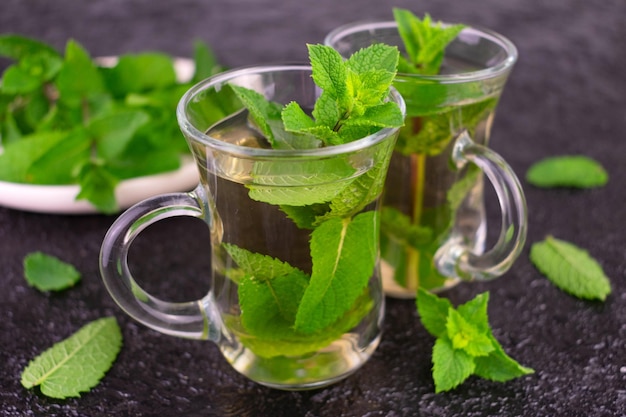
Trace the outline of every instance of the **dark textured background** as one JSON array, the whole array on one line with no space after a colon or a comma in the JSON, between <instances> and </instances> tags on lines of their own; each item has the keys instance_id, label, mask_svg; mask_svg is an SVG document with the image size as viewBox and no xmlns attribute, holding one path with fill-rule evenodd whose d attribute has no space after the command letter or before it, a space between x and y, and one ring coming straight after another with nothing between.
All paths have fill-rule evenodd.
<instances>
[{"instance_id":1,"label":"dark textured background","mask_svg":"<svg viewBox=\"0 0 626 417\"><path fill-rule=\"evenodd\" d=\"M520 58L502 98L491 143L522 177L532 162L547 156L566 153L584 153L599 160L608 170L611 178L607 187L591 190L542 190L525 186L530 212L528 245L513 269L497 281L480 284L463 284L447 293L455 305L487 290L491 292L490 315L495 334L510 355L536 370L536 374L502 384L472 378L452 392L435 395L430 370L432 339L419 324L411 301L388 300L384 340L373 357L357 374L327 389L293 393L270 390L251 383L231 370L212 344L172 338L149 330L127 318L111 300L100 281L97 264L100 243L114 216L62 216L27 213L0 208L0 365L0 416L383 416L553 416L582 417L626 415L626 205L625 132L626 1L524 0L425 1L337 0L296 1L244 0L1 0L0 5L0 31L32 35L62 49L68 38L75 38L95 55L108 55L152 49L189 57L193 38L203 39L214 47L222 63L231 66L306 59L305 42L322 42L324 34L339 24L370 18L390 19L392 5L430 13L438 19L485 26L509 36L519 48ZM112 369L95 389L77 399L53 400L20 387L19 375L30 359L91 320L115 314L123 330L124 346ZM134 269L151 292L178 300L202 297L208 288L207 282L194 282L209 264L193 258L195 248L209 239L195 220L167 221L148 230L133 247ZM537 272L528 259L528 246L549 233L582 246L600 261L613 284L613 293L604 303L581 301L559 291ZM53 254L79 267L84 280L75 288L56 294L42 294L24 284L22 260L27 253L38 250ZM497 208L489 206L490 221L498 222Z\"/></svg>"}]
</instances>

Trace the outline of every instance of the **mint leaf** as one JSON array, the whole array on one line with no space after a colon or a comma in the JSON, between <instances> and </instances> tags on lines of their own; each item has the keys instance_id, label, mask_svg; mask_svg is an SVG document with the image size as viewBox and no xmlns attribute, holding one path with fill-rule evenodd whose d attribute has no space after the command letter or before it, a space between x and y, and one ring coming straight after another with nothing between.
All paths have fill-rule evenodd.
<instances>
[{"instance_id":1,"label":"mint leaf","mask_svg":"<svg viewBox=\"0 0 626 417\"><path fill-rule=\"evenodd\" d=\"M90 157L91 145L90 137L85 129L78 127L69 133L60 141L30 165L27 171L27 177L30 182L38 184L72 184L77 182L78 174ZM62 165L58 161L63 161Z\"/></svg>"},{"instance_id":2,"label":"mint leaf","mask_svg":"<svg viewBox=\"0 0 626 417\"><path fill-rule=\"evenodd\" d=\"M601 164L589 157L578 155L572 156L560 156L547 158L532 165L526 173L526 179L529 183L538 187L565 187L590 188L604 186L608 180L608 174Z\"/></svg>"},{"instance_id":3,"label":"mint leaf","mask_svg":"<svg viewBox=\"0 0 626 417\"><path fill-rule=\"evenodd\" d=\"M195 84L209 77L217 74L223 71L225 68L220 65L212 48L207 44L197 39L194 43L194 55L195 71L191 83Z\"/></svg>"},{"instance_id":4,"label":"mint leaf","mask_svg":"<svg viewBox=\"0 0 626 417\"><path fill-rule=\"evenodd\" d=\"M491 333L488 336L494 349L489 355L480 357L475 357L474 360L476 366L474 373L478 376L482 378L499 382L504 382L515 378L534 373L533 369L521 365L506 354L497 340L496 340Z\"/></svg>"},{"instance_id":5,"label":"mint leaf","mask_svg":"<svg viewBox=\"0 0 626 417\"><path fill-rule=\"evenodd\" d=\"M112 214L119 209L115 195L115 188L119 180L114 176L105 168L96 163L88 163L83 167L79 176L79 183L81 188L76 198L78 200L85 199L94 205L100 212Z\"/></svg>"},{"instance_id":6,"label":"mint leaf","mask_svg":"<svg viewBox=\"0 0 626 417\"><path fill-rule=\"evenodd\" d=\"M310 283L303 296L296 316L295 329L307 333L313 333L331 324L345 314L365 288L374 270L377 252L377 225L376 212L370 211L356 215L353 219L345 218L335 218L322 223L311 234L311 254L313 265Z\"/></svg>"},{"instance_id":7,"label":"mint leaf","mask_svg":"<svg viewBox=\"0 0 626 417\"><path fill-rule=\"evenodd\" d=\"M266 100L262 94L250 89L236 85L230 84L231 87L243 104L248 110L252 119L258 128L273 147L279 145L275 140L275 136L270 125L270 121L277 120L281 120L281 108L279 104Z\"/></svg>"},{"instance_id":8,"label":"mint leaf","mask_svg":"<svg viewBox=\"0 0 626 417\"><path fill-rule=\"evenodd\" d=\"M447 333L447 326L448 314L452 306L449 300L445 298L439 297L420 287L418 290L416 302L418 311L422 324L429 333L435 337L444 337Z\"/></svg>"},{"instance_id":9,"label":"mint leaf","mask_svg":"<svg viewBox=\"0 0 626 417\"><path fill-rule=\"evenodd\" d=\"M466 380L475 371L475 364L473 358L465 351L453 348L452 344L448 338L438 338L435 343L432 354L433 368L433 377L435 385L435 392L438 393L452 389L456 387Z\"/></svg>"},{"instance_id":10,"label":"mint leaf","mask_svg":"<svg viewBox=\"0 0 626 417\"><path fill-rule=\"evenodd\" d=\"M407 54L406 61L411 63L414 69L412 72L429 75L437 74L442 61L445 48L463 29L464 25L443 26L441 22L433 22L429 14L425 14L423 19L420 19L411 12L403 9L395 8L393 10L394 18L398 26L398 30L400 35L403 40Z\"/></svg>"},{"instance_id":11,"label":"mint leaf","mask_svg":"<svg viewBox=\"0 0 626 417\"><path fill-rule=\"evenodd\" d=\"M29 285L34 287L42 291L56 291L68 288L76 284L81 279L81 274L73 265L66 263L55 257L41 252L34 252L28 254L23 261L25 277Z\"/></svg>"},{"instance_id":12,"label":"mint leaf","mask_svg":"<svg viewBox=\"0 0 626 417\"><path fill-rule=\"evenodd\" d=\"M350 105L347 86L347 73L344 61L340 54L332 48L321 45L307 45L310 60L312 68L312 77L315 83L328 95L334 98L338 103L341 111Z\"/></svg>"},{"instance_id":13,"label":"mint leaf","mask_svg":"<svg viewBox=\"0 0 626 417\"><path fill-rule=\"evenodd\" d=\"M0 55L17 61L21 60L29 56L41 54L47 54L51 56L56 56L57 58L61 58L58 52L50 46L44 43L20 35L12 34L0 35Z\"/></svg>"},{"instance_id":14,"label":"mint leaf","mask_svg":"<svg viewBox=\"0 0 626 417\"><path fill-rule=\"evenodd\" d=\"M55 84L59 92L59 99L64 103L73 107L78 106L88 97L105 92L104 80L88 53L81 45L74 41L69 41L66 46L65 60L61 69L55 80Z\"/></svg>"},{"instance_id":15,"label":"mint leaf","mask_svg":"<svg viewBox=\"0 0 626 417\"><path fill-rule=\"evenodd\" d=\"M69 135L65 132L42 132L23 137L23 138L5 145L4 151L0 156L0 180L9 182L26 183L32 182L32 178L28 173L32 165L47 152L54 148Z\"/></svg>"},{"instance_id":16,"label":"mint leaf","mask_svg":"<svg viewBox=\"0 0 626 417\"><path fill-rule=\"evenodd\" d=\"M473 357L485 356L494 350L489 337L480 330L477 326L472 323L467 321L458 311L450 308L446 323L447 335L452 344L453 348L463 350Z\"/></svg>"},{"instance_id":17,"label":"mint leaf","mask_svg":"<svg viewBox=\"0 0 626 417\"><path fill-rule=\"evenodd\" d=\"M129 142L134 136L139 128L149 122L149 116L145 113L141 111L131 110L124 110L110 113L92 120L88 124L87 128L90 135L97 146L97 152L98 156L104 159L111 159L115 158L121 154Z\"/></svg>"},{"instance_id":18,"label":"mint leaf","mask_svg":"<svg viewBox=\"0 0 626 417\"><path fill-rule=\"evenodd\" d=\"M40 387L43 394L50 397L62 399L70 397L79 397L81 392L88 391L97 384L111 366L121 348L122 340L122 335L115 318L111 317L97 320L87 324L70 337L54 345L30 362L21 374L21 384L26 388Z\"/></svg>"},{"instance_id":19,"label":"mint leaf","mask_svg":"<svg viewBox=\"0 0 626 417\"><path fill-rule=\"evenodd\" d=\"M162 89L176 84L176 73L174 67L172 58L165 54L153 52L145 52L131 55L129 54L120 56L116 65L111 68L102 68L100 71L106 83L107 88L116 97L120 98L132 93L140 93L148 91Z\"/></svg>"},{"instance_id":20,"label":"mint leaf","mask_svg":"<svg viewBox=\"0 0 626 417\"><path fill-rule=\"evenodd\" d=\"M544 274L552 283L562 290L579 298L604 300L611 292L611 286L610 281L597 261L590 256L588 252L568 242L547 236L544 241L535 243L531 246L530 259L540 272Z\"/></svg>"},{"instance_id":21,"label":"mint leaf","mask_svg":"<svg viewBox=\"0 0 626 417\"><path fill-rule=\"evenodd\" d=\"M309 162L301 161L290 163L266 161L256 162L251 173L254 183L248 186L250 199L276 205L303 206L326 202L333 199L350 185L355 169L343 159L329 159L314 160Z\"/></svg>"},{"instance_id":22,"label":"mint leaf","mask_svg":"<svg viewBox=\"0 0 626 417\"><path fill-rule=\"evenodd\" d=\"M283 338L285 332L289 333L295 319L298 304L308 283L309 277L303 272L287 263L265 255L251 252L231 244L223 243L222 246L236 263L242 272L242 276L238 280L238 292L241 309L241 322L245 330L256 336L270 338ZM229 275L233 276L233 271L229 271Z\"/></svg>"}]
</instances>

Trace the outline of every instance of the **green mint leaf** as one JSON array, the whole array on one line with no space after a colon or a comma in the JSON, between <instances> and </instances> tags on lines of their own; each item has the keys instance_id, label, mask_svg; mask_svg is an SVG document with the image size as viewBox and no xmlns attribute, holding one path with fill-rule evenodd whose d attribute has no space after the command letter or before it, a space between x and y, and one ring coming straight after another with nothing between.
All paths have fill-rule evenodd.
<instances>
[{"instance_id":1,"label":"green mint leaf","mask_svg":"<svg viewBox=\"0 0 626 417\"><path fill-rule=\"evenodd\" d=\"M58 52L50 46L44 43L20 35L12 34L0 35L0 55L17 61L21 60L29 56L40 54L42 53L61 58Z\"/></svg>"},{"instance_id":2,"label":"green mint leaf","mask_svg":"<svg viewBox=\"0 0 626 417\"><path fill-rule=\"evenodd\" d=\"M29 168L49 150L54 148L68 136L68 132L42 132L23 137L21 140L15 141L5 145L4 149L4 153L0 154L0 180L4 181L20 183L28 183L32 182L32 177L28 175Z\"/></svg>"},{"instance_id":3,"label":"green mint leaf","mask_svg":"<svg viewBox=\"0 0 626 417\"><path fill-rule=\"evenodd\" d=\"M445 338L438 338L435 343L432 351L433 375L436 393L450 390L456 387L465 381L474 372L475 368L474 359L469 354L462 350L454 349L449 339Z\"/></svg>"},{"instance_id":4,"label":"green mint leaf","mask_svg":"<svg viewBox=\"0 0 626 417\"><path fill-rule=\"evenodd\" d=\"M548 236L544 241L535 243L531 246L530 259L540 272L544 274L552 283L562 290L579 298L604 300L611 292L611 285L610 281L597 261L590 256L588 252L568 242Z\"/></svg>"},{"instance_id":5,"label":"green mint leaf","mask_svg":"<svg viewBox=\"0 0 626 417\"><path fill-rule=\"evenodd\" d=\"M132 110L126 110L111 113L91 120L88 125L87 128L89 134L96 144L98 157L106 159L114 159L122 153L129 142L134 136L139 128L149 122L150 118L145 112Z\"/></svg>"},{"instance_id":6,"label":"green mint leaf","mask_svg":"<svg viewBox=\"0 0 626 417\"><path fill-rule=\"evenodd\" d=\"M372 275L375 266L377 247L377 223L376 212L371 211L357 214L353 219L345 218L335 218L322 223L311 234L311 254L313 265L310 283L303 296L296 316L295 329L307 333L318 331L338 320L352 307L355 301L363 291Z\"/></svg>"},{"instance_id":7,"label":"green mint leaf","mask_svg":"<svg viewBox=\"0 0 626 417\"><path fill-rule=\"evenodd\" d=\"M252 119L261 132L273 147L278 145L269 123L271 120L281 120L281 111L280 106L276 103L266 100L262 94L250 89L232 84L231 87L246 108L247 108Z\"/></svg>"},{"instance_id":8,"label":"green mint leaf","mask_svg":"<svg viewBox=\"0 0 626 417\"><path fill-rule=\"evenodd\" d=\"M66 46L65 59L64 63L55 80L55 84L59 92L59 100L73 107L80 106L87 97L105 92L105 87L103 79L97 67L91 59L88 53L81 45L74 41L69 41Z\"/></svg>"},{"instance_id":9,"label":"green mint leaf","mask_svg":"<svg viewBox=\"0 0 626 417\"><path fill-rule=\"evenodd\" d=\"M209 45L202 41L196 40L193 45L194 49L194 64L195 71L191 83L195 84L209 77L217 74L225 70L219 63L215 55L213 50Z\"/></svg>"},{"instance_id":10,"label":"green mint leaf","mask_svg":"<svg viewBox=\"0 0 626 417\"><path fill-rule=\"evenodd\" d=\"M238 267L242 269L245 274L252 276L261 281L271 280L277 277L288 275L300 271L287 263L263 254L254 253L229 243L222 243L222 246L236 263Z\"/></svg>"},{"instance_id":11,"label":"green mint leaf","mask_svg":"<svg viewBox=\"0 0 626 417\"><path fill-rule=\"evenodd\" d=\"M500 382L504 382L522 376L534 373L533 369L521 365L506 354L497 340L496 340L490 332L489 337L494 350L486 356L478 357L474 357L475 367L475 375L485 379Z\"/></svg>"},{"instance_id":12,"label":"green mint leaf","mask_svg":"<svg viewBox=\"0 0 626 417\"><path fill-rule=\"evenodd\" d=\"M122 342L122 335L115 318L110 317L97 320L87 324L70 337L54 345L30 362L21 374L21 383L26 389L40 386L42 393L47 396L60 399L80 396L80 393L88 391L96 385L110 368L120 350Z\"/></svg>"},{"instance_id":13,"label":"green mint leaf","mask_svg":"<svg viewBox=\"0 0 626 417\"><path fill-rule=\"evenodd\" d=\"M108 90L116 97L123 97L131 93L140 93L152 90L159 90L176 84L176 75L172 58L167 55L160 53L147 52L131 55L124 55L120 56L116 65L110 68L101 68L100 71L104 79Z\"/></svg>"},{"instance_id":14,"label":"green mint leaf","mask_svg":"<svg viewBox=\"0 0 626 417\"><path fill-rule=\"evenodd\" d=\"M253 168L252 173L254 184L247 185L251 199L276 205L303 206L327 202L333 199L351 184L355 169L342 159L325 159L308 162L301 162L290 164L286 164L282 162L256 162Z\"/></svg>"},{"instance_id":15,"label":"green mint leaf","mask_svg":"<svg viewBox=\"0 0 626 417\"><path fill-rule=\"evenodd\" d=\"M332 48L322 45L312 45L307 45L312 69L312 77L315 83L327 94L338 102L340 111L350 107L350 99L347 88L347 73L344 61L340 54Z\"/></svg>"},{"instance_id":16,"label":"green mint leaf","mask_svg":"<svg viewBox=\"0 0 626 417\"><path fill-rule=\"evenodd\" d=\"M366 75L373 71L379 71L386 79L389 75L395 73L398 64L399 54L397 49L381 43L374 44L367 48L361 49L348 58L346 62L346 68L359 75ZM379 87L380 94L383 94L387 88ZM391 81L386 82L388 87ZM371 88L376 88L374 84Z\"/></svg>"},{"instance_id":17,"label":"green mint leaf","mask_svg":"<svg viewBox=\"0 0 626 417\"><path fill-rule=\"evenodd\" d=\"M473 357L485 356L494 350L494 348L489 337L480 330L478 326L468 321L457 311L450 307L446 323L447 336L452 343L453 348L463 350Z\"/></svg>"},{"instance_id":18,"label":"green mint leaf","mask_svg":"<svg viewBox=\"0 0 626 417\"><path fill-rule=\"evenodd\" d=\"M489 292L484 292L486 293L479 294L471 300L457 307L458 313L467 321L475 326L480 332L485 333L491 332L488 322L488 311Z\"/></svg>"},{"instance_id":19,"label":"green mint leaf","mask_svg":"<svg viewBox=\"0 0 626 417\"><path fill-rule=\"evenodd\" d=\"M588 188L604 186L608 180L608 174L601 164L591 158L580 155L575 155L571 156L560 156L547 158L532 165L526 173L526 179L529 183L538 187L565 187Z\"/></svg>"},{"instance_id":20,"label":"green mint leaf","mask_svg":"<svg viewBox=\"0 0 626 417\"><path fill-rule=\"evenodd\" d=\"M81 169L89 159L91 148L91 140L85 129L81 128L77 128L65 135L65 137L30 165L26 174L29 181L36 184L72 184L77 183L78 175ZM58 162L63 160L63 164Z\"/></svg>"},{"instance_id":21,"label":"green mint leaf","mask_svg":"<svg viewBox=\"0 0 626 417\"><path fill-rule=\"evenodd\" d=\"M416 302L418 311L422 324L429 333L435 337L442 337L447 335L447 324L448 314L452 306L449 300L445 298L439 297L420 287L418 290Z\"/></svg>"},{"instance_id":22,"label":"green mint leaf","mask_svg":"<svg viewBox=\"0 0 626 417\"><path fill-rule=\"evenodd\" d=\"M408 10L393 8L394 18L398 26L398 30L404 44L407 54L407 61L411 63L414 69L411 73L417 73L429 75L433 75L438 73L442 61L445 48L461 31L466 26L462 25L443 26L441 22L434 23L428 13L421 19Z\"/></svg>"},{"instance_id":23,"label":"green mint leaf","mask_svg":"<svg viewBox=\"0 0 626 417\"><path fill-rule=\"evenodd\" d=\"M41 252L29 253L23 260L24 270L24 274L28 284L42 291L59 291L73 286L80 280L81 274L73 265L66 263L55 257Z\"/></svg>"},{"instance_id":24,"label":"green mint leaf","mask_svg":"<svg viewBox=\"0 0 626 417\"><path fill-rule=\"evenodd\" d=\"M105 168L96 163L89 163L84 166L79 175L80 191L76 197L77 200L87 200L95 206L100 212L110 214L115 213L119 209L115 195L115 188L120 180L114 176Z\"/></svg>"}]
</instances>

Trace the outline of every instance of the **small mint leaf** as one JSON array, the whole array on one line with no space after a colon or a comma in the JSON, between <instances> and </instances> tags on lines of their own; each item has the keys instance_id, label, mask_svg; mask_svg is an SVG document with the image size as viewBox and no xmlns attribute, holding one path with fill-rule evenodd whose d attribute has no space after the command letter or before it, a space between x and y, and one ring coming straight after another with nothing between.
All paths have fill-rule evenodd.
<instances>
[{"instance_id":1,"label":"small mint leaf","mask_svg":"<svg viewBox=\"0 0 626 417\"><path fill-rule=\"evenodd\" d=\"M383 73L394 74L398 65L399 55L398 51L396 47L391 47L382 43L372 45L368 48L362 49L354 53L346 62L346 67L358 74L365 74L375 69Z\"/></svg>"},{"instance_id":2,"label":"small mint leaf","mask_svg":"<svg viewBox=\"0 0 626 417\"><path fill-rule=\"evenodd\" d=\"M446 338L438 338L435 343L432 354L433 370L433 376L436 393L450 390L456 387L465 381L474 372L475 368L474 359L463 350L454 349L450 341Z\"/></svg>"},{"instance_id":3,"label":"small mint leaf","mask_svg":"<svg viewBox=\"0 0 626 417\"><path fill-rule=\"evenodd\" d=\"M476 357L474 360L476 367L474 373L478 376L485 379L501 382L504 382L522 376L534 373L533 369L521 365L506 354L497 340L491 334L490 337L494 350L488 356Z\"/></svg>"},{"instance_id":4,"label":"small mint leaf","mask_svg":"<svg viewBox=\"0 0 626 417\"><path fill-rule=\"evenodd\" d=\"M268 101L262 94L250 89L236 85L230 84L231 87L243 104L248 110L252 119L259 129L270 143L273 147L275 143L274 135L270 126L269 121L274 120L281 120L281 113L280 106L276 103Z\"/></svg>"},{"instance_id":5,"label":"small mint leaf","mask_svg":"<svg viewBox=\"0 0 626 417\"><path fill-rule=\"evenodd\" d=\"M23 260L24 270L24 274L28 284L42 291L59 291L73 286L80 280L81 274L73 265L66 263L55 257L41 252L29 253Z\"/></svg>"},{"instance_id":6,"label":"small mint leaf","mask_svg":"<svg viewBox=\"0 0 626 417\"><path fill-rule=\"evenodd\" d=\"M462 349L472 357L485 356L494 350L490 340L486 333L481 332L478 326L465 320L461 314L452 308L449 309L446 325L447 335L454 349Z\"/></svg>"},{"instance_id":7,"label":"small mint leaf","mask_svg":"<svg viewBox=\"0 0 626 417\"><path fill-rule=\"evenodd\" d=\"M302 109L298 103L294 102L291 102L283 108L281 115L282 120L287 131L298 132L302 132L313 127L315 123Z\"/></svg>"},{"instance_id":8,"label":"small mint leaf","mask_svg":"<svg viewBox=\"0 0 626 417\"><path fill-rule=\"evenodd\" d=\"M21 383L26 389L40 386L42 393L49 397L61 399L80 396L80 393L88 391L96 385L110 368L121 348L122 342L122 335L115 318L110 317L94 321L84 326L67 339L55 344L30 362L21 374Z\"/></svg>"},{"instance_id":9,"label":"small mint leaf","mask_svg":"<svg viewBox=\"0 0 626 417\"><path fill-rule=\"evenodd\" d=\"M562 290L579 298L604 300L611 292L611 283L598 262L590 256L588 252L568 242L549 236L543 241L535 243L531 246L530 259L538 270L542 273L555 285Z\"/></svg>"},{"instance_id":10,"label":"small mint leaf","mask_svg":"<svg viewBox=\"0 0 626 417\"><path fill-rule=\"evenodd\" d=\"M605 186L608 181L608 174L602 165L591 158L580 155L573 156L560 156L547 158L533 164L527 172L526 179L529 183L538 187L550 188L551 187L565 187L588 188Z\"/></svg>"},{"instance_id":11,"label":"small mint leaf","mask_svg":"<svg viewBox=\"0 0 626 417\"><path fill-rule=\"evenodd\" d=\"M429 333L435 337L444 337L447 333L447 324L448 313L452 307L452 305L448 299L437 296L420 287L418 290L416 302L417 302L417 308L422 324Z\"/></svg>"},{"instance_id":12,"label":"small mint leaf","mask_svg":"<svg viewBox=\"0 0 626 417\"><path fill-rule=\"evenodd\" d=\"M324 45L312 45L307 45L312 69L312 78L317 85L340 104L340 108L347 107L349 100L346 84L347 73L344 61L340 54L332 48Z\"/></svg>"},{"instance_id":13,"label":"small mint leaf","mask_svg":"<svg viewBox=\"0 0 626 417\"><path fill-rule=\"evenodd\" d=\"M353 219L345 218L335 218L322 223L311 234L311 254L313 265L310 283L303 296L296 316L295 329L305 333L312 333L322 329L339 319L353 306L355 301L363 291L372 275L375 266L377 250L377 226L376 212L371 211L357 214Z\"/></svg>"}]
</instances>

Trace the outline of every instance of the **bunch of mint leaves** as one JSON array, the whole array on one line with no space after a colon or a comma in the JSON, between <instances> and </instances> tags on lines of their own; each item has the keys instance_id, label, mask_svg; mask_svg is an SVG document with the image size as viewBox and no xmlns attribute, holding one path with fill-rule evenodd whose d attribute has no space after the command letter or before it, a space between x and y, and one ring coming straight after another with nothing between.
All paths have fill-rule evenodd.
<instances>
[{"instance_id":1,"label":"bunch of mint leaves","mask_svg":"<svg viewBox=\"0 0 626 417\"><path fill-rule=\"evenodd\" d=\"M175 109L179 99L193 83L221 70L210 48L198 40L194 46L195 73L192 80L178 82L173 58L163 53L151 52L122 55L113 67L103 67L76 40L67 41L64 56L47 44L21 35L0 35L0 55L15 62L3 71L0 87L0 181L31 184L52 185L79 184L81 189L76 199L88 200L101 212L112 213L118 210L114 194L115 187L121 180L175 170L180 166L181 158L188 150L176 123Z\"/></svg>"},{"instance_id":2,"label":"bunch of mint leaves","mask_svg":"<svg viewBox=\"0 0 626 417\"><path fill-rule=\"evenodd\" d=\"M310 274L265 254L255 253L229 243L222 243L222 247L238 266L226 274L237 283L241 316L228 318L227 323L245 345L258 355L265 357L302 355L324 347L357 325L373 306L367 285L375 269L378 244L378 218L376 210L363 210L380 196L394 141L391 137L380 144L368 173L355 175L356 169L342 157L312 161L285 175L285 161L258 161L253 169L253 184L247 185L251 199L278 206L298 227L310 230L310 252L312 267ZM346 61L332 48L321 45L308 45L313 80L322 91L309 115L296 101L285 105L269 101L259 92L232 84L232 88L248 110L252 122L262 133L274 149L304 149L339 145L363 138L386 128L394 128L403 125L403 115L397 103L388 100L398 61L398 48L382 45L376 45L357 52ZM280 178L279 183L273 184L273 178Z\"/></svg>"}]
</instances>

